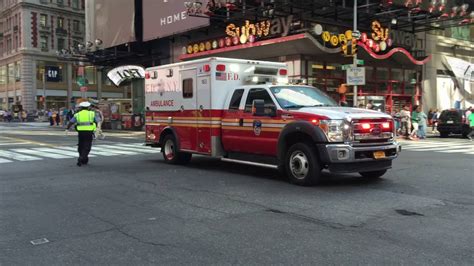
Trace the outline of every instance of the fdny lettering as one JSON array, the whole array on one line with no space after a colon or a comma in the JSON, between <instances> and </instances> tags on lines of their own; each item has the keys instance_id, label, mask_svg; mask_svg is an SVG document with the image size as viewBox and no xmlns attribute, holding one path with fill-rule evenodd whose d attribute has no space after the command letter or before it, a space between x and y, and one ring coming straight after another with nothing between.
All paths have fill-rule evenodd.
<instances>
[{"instance_id":1,"label":"fdny lettering","mask_svg":"<svg viewBox=\"0 0 474 266\"><path fill-rule=\"evenodd\" d=\"M184 12L177 13L166 17L160 18L160 26L167 25L180 21L187 19L187 11L182 11Z\"/></svg>"},{"instance_id":2,"label":"fdny lettering","mask_svg":"<svg viewBox=\"0 0 474 266\"><path fill-rule=\"evenodd\" d=\"M151 102L151 106L156 107L167 107L174 106L174 100L156 100Z\"/></svg>"},{"instance_id":3,"label":"fdny lettering","mask_svg":"<svg viewBox=\"0 0 474 266\"><path fill-rule=\"evenodd\" d=\"M227 73L227 80L237 80L235 81L239 80L239 75L236 73Z\"/></svg>"}]
</instances>

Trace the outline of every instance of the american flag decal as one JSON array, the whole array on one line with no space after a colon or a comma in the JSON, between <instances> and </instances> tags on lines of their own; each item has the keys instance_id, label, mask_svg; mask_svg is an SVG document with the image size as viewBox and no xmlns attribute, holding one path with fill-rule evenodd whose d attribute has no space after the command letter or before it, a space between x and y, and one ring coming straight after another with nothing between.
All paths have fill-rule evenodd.
<instances>
[{"instance_id":1,"label":"american flag decal","mask_svg":"<svg viewBox=\"0 0 474 266\"><path fill-rule=\"evenodd\" d=\"M216 72L216 80L226 81L227 79L227 74L223 72Z\"/></svg>"}]
</instances>

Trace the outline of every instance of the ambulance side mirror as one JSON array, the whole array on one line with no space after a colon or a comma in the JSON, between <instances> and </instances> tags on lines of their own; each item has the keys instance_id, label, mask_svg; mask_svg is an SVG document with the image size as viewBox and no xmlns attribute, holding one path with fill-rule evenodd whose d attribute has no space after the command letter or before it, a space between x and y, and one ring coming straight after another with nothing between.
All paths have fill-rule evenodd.
<instances>
[{"instance_id":1,"label":"ambulance side mirror","mask_svg":"<svg viewBox=\"0 0 474 266\"><path fill-rule=\"evenodd\" d=\"M252 108L252 112L254 116L265 116L265 112L264 101L265 100L257 99L253 101Z\"/></svg>"}]
</instances>

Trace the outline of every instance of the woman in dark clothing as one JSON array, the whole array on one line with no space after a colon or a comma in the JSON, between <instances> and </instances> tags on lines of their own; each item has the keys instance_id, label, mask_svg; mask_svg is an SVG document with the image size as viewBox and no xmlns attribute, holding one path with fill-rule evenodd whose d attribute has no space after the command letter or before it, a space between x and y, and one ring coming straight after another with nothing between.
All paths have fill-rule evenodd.
<instances>
[{"instance_id":1,"label":"woman in dark clothing","mask_svg":"<svg viewBox=\"0 0 474 266\"><path fill-rule=\"evenodd\" d=\"M55 119L57 120L54 122L56 122L56 126L60 126L61 117L59 108L58 110L58 114L57 112L56 117Z\"/></svg>"}]
</instances>

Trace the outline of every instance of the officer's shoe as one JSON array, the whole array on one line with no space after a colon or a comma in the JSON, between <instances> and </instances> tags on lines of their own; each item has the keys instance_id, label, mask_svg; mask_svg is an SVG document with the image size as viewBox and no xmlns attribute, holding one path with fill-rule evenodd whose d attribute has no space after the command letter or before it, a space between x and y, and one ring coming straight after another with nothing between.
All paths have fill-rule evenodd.
<instances>
[{"instance_id":1,"label":"officer's shoe","mask_svg":"<svg viewBox=\"0 0 474 266\"><path fill-rule=\"evenodd\" d=\"M77 162L77 166L80 166L78 167L82 166L83 162L82 158L79 158Z\"/></svg>"},{"instance_id":2,"label":"officer's shoe","mask_svg":"<svg viewBox=\"0 0 474 266\"><path fill-rule=\"evenodd\" d=\"M84 158L82 161L82 163L83 165L87 165L88 163L88 158Z\"/></svg>"}]
</instances>

